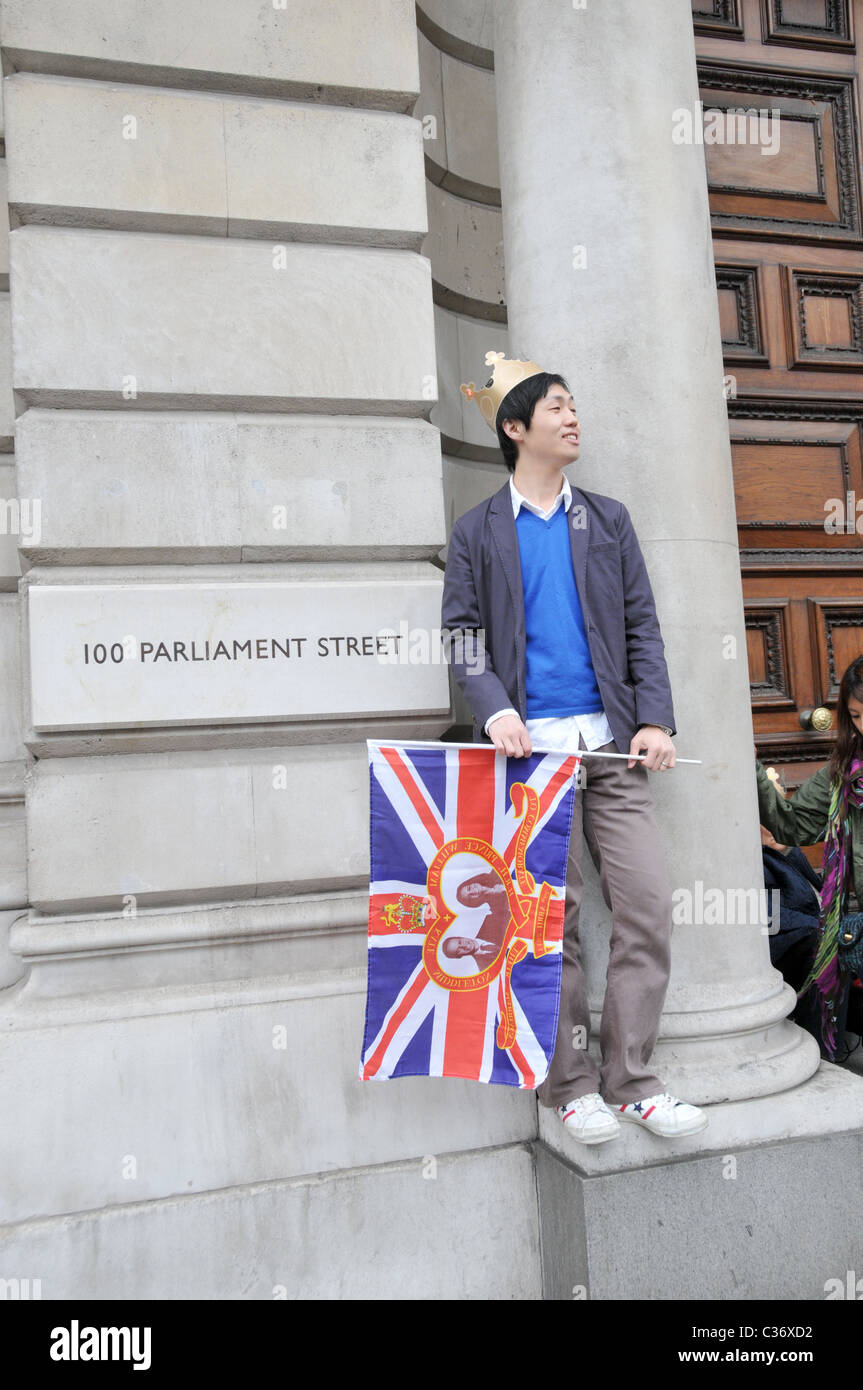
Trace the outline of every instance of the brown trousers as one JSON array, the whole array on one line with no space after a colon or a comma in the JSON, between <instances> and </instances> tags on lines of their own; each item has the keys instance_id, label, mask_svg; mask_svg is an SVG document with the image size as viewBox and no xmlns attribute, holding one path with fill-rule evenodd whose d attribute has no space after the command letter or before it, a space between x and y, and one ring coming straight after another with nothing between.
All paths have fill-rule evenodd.
<instances>
[{"instance_id":1,"label":"brown trousers","mask_svg":"<svg viewBox=\"0 0 863 1390\"><path fill-rule=\"evenodd\" d=\"M567 874L561 996L556 1045L548 1076L537 1092L542 1104L551 1108L597 1090L607 1102L625 1104L666 1089L648 1066L656 1041L670 970L671 893L646 770L641 763L629 770L624 760L587 757L582 762L582 781L575 795ZM599 871L605 901L612 911L612 928L605 997L600 1028L601 1068L589 1054L590 1014L578 940L578 916L583 887L581 864L583 837ZM620 752L613 741L597 751Z\"/></svg>"}]
</instances>

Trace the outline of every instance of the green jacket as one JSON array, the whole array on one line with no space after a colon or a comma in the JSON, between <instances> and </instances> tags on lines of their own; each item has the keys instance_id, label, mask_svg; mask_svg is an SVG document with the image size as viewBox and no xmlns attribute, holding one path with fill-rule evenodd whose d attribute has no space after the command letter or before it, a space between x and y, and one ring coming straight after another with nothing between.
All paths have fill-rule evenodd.
<instances>
[{"instance_id":1,"label":"green jacket","mask_svg":"<svg viewBox=\"0 0 863 1390\"><path fill-rule=\"evenodd\" d=\"M792 796L784 798L768 777L761 761L756 761L756 767L760 821L774 836L781 845L808 845L823 841L826 835L830 797L830 778L827 764L806 780ZM849 826L851 838L851 863L854 892L859 902L863 903L863 811L852 807L849 811Z\"/></svg>"}]
</instances>

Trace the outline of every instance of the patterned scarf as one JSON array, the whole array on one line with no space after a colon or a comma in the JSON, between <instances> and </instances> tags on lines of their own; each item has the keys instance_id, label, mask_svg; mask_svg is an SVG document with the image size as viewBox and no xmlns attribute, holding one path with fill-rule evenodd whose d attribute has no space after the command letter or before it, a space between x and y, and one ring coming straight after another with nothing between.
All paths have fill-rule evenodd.
<instances>
[{"instance_id":1,"label":"patterned scarf","mask_svg":"<svg viewBox=\"0 0 863 1390\"><path fill-rule=\"evenodd\" d=\"M821 909L815 958L807 978L797 995L798 999L814 985L820 1003L822 1045L830 1060L835 1058L838 1043L837 1036L838 1013L842 990L845 984L839 969L838 954L839 925L850 880L850 852L849 807L863 808L863 758L856 757L851 760L844 773L832 782L822 869Z\"/></svg>"}]
</instances>

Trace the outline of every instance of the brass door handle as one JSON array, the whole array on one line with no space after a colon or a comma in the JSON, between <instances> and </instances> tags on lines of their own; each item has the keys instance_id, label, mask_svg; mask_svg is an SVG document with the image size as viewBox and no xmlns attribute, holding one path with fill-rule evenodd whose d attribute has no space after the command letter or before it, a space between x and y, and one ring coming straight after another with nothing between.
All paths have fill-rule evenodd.
<instances>
[{"instance_id":1,"label":"brass door handle","mask_svg":"<svg viewBox=\"0 0 863 1390\"><path fill-rule=\"evenodd\" d=\"M813 709L800 710L799 721L802 728L822 732L832 728L832 715L826 707L817 707Z\"/></svg>"}]
</instances>

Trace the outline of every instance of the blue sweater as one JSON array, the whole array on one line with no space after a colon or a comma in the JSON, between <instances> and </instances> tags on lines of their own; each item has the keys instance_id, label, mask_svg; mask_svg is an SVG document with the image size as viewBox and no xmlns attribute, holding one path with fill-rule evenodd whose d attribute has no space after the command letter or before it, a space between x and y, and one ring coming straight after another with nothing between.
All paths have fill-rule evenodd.
<instances>
[{"instance_id":1,"label":"blue sweater","mask_svg":"<svg viewBox=\"0 0 863 1390\"><path fill-rule=\"evenodd\" d=\"M526 634L526 701L528 718L563 716L600 712L603 706L588 645L584 621L573 570L567 513L562 505L548 522L522 506L516 519L525 608Z\"/></svg>"}]
</instances>

